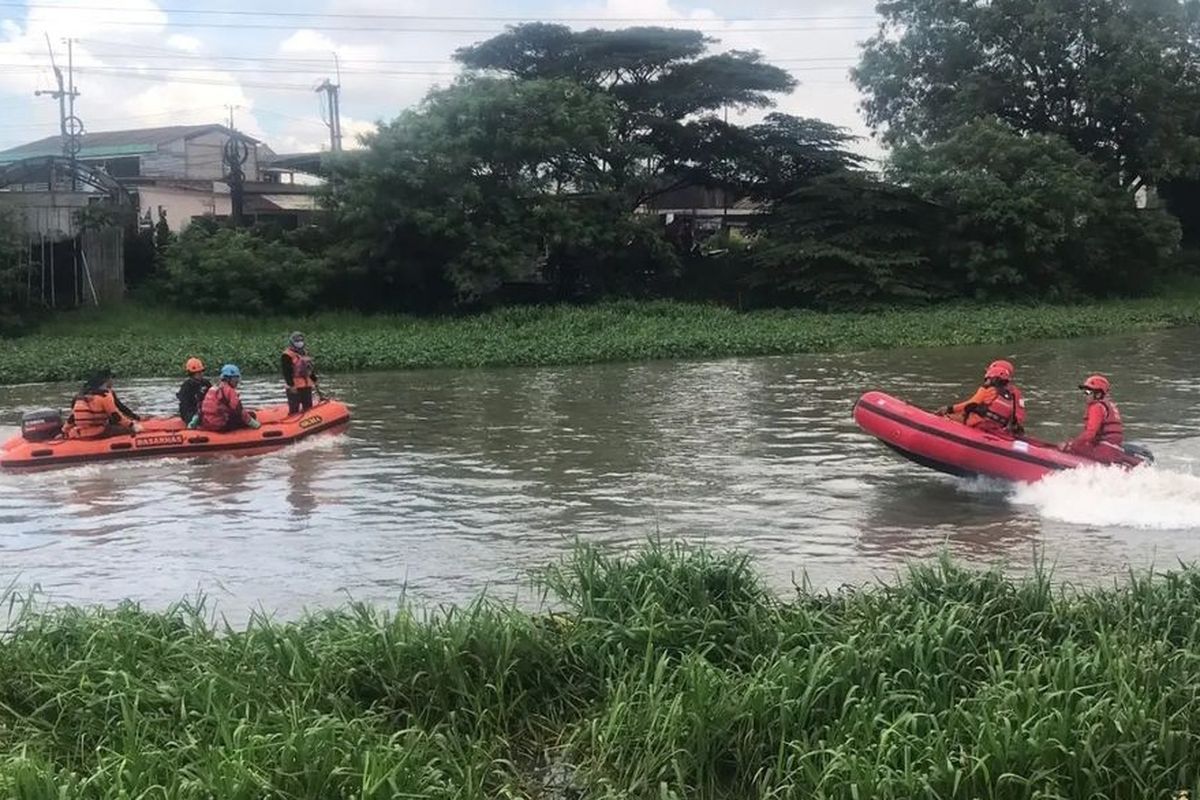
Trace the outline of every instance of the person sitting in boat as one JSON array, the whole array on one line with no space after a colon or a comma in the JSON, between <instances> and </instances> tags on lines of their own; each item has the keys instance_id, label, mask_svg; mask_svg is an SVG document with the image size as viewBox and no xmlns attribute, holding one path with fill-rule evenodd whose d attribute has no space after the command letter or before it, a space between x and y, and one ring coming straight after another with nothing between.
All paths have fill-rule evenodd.
<instances>
[{"instance_id":1,"label":"person sitting in boat","mask_svg":"<svg viewBox=\"0 0 1200 800\"><path fill-rule=\"evenodd\" d=\"M136 433L140 430L139 416L122 403L113 390L113 373L106 368L98 371L89 378L73 401L71 413L63 430L69 438L92 439Z\"/></svg>"},{"instance_id":2,"label":"person sitting in boat","mask_svg":"<svg viewBox=\"0 0 1200 800\"><path fill-rule=\"evenodd\" d=\"M1088 377L1079 387L1086 395L1084 422L1084 430L1075 438L1060 445L1061 450L1088 458L1101 463L1134 465L1140 463L1139 459L1132 457L1122 447L1124 442L1123 423L1119 411L1110 398L1111 384L1103 375L1096 374Z\"/></svg>"},{"instance_id":3,"label":"person sitting in boat","mask_svg":"<svg viewBox=\"0 0 1200 800\"><path fill-rule=\"evenodd\" d=\"M237 387L241 378L240 370L236 365L226 364L221 369L219 383L208 390L204 396L199 412L189 423L188 427L214 432L227 432L244 428L258 429L262 424L250 413L244 409Z\"/></svg>"},{"instance_id":4,"label":"person sitting in boat","mask_svg":"<svg viewBox=\"0 0 1200 800\"><path fill-rule=\"evenodd\" d=\"M995 360L986 368L983 383L968 400L939 409L935 412L940 416L954 416L965 424L982 431L996 434L1018 436L1024 434L1025 414L1025 405L1021 391L1011 382L1015 371L1012 363L1006 360Z\"/></svg>"},{"instance_id":5,"label":"person sitting in boat","mask_svg":"<svg viewBox=\"0 0 1200 800\"><path fill-rule=\"evenodd\" d=\"M211 387L211 382L204 377L205 366L199 358L191 357L185 362L185 370L188 376L181 385L176 395L179 402L179 413L182 420L187 423L199 412L201 403L205 394Z\"/></svg>"},{"instance_id":6,"label":"person sitting in boat","mask_svg":"<svg viewBox=\"0 0 1200 800\"><path fill-rule=\"evenodd\" d=\"M306 342L303 332L296 331L290 335L287 346L281 357L281 370L286 386L286 395L290 414L295 414L302 410L310 410L313 405L313 393L318 379L315 372L313 360L306 350Z\"/></svg>"}]
</instances>

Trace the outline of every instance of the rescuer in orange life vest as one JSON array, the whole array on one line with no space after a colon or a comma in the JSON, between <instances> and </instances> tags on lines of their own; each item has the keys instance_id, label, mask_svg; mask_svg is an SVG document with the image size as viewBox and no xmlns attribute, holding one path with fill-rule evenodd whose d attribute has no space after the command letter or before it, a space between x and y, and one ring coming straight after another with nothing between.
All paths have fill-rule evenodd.
<instances>
[{"instance_id":1,"label":"rescuer in orange life vest","mask_svg":"<svg viewBox=\"0 0 1200 800\"><path fill-rule=\"evenodd\" d=\"M963 423L982 431L1004 435L1020 435L1024 434L1025 406L1021 391L1012 382L1014 366L1008 360L998 360L991 363L985 372L984 382L968 400L936 410L939 416L960 415Z\"/></svg>"},{"instance_id":2,"label":"rescuer in orange life vest","mask_svg":"<svg viewBox=\"0 0 1200 800\"><path fill-rule=\"evenodd\" d=\"M1111 386L1107 378L1101 375L1091 375L1078 387L1085 393L1087 400L1084 418L1084 430L1077 437L1059 446L1061 450L1089 458L1102 463L1137 464L1139 460L1129 455L1122 447L1124 442L1123 423L1118 409L1109 397Z\"/></svg>"},{"instance_id":3,"label":"rescuer in orange life vest","mask_svg":"<svg viewBox=\"0 0 1200 800\"><path fill-rule=\"evenodd\" d=\"M176 395L179 402L179 413L182 420L187 424L199 411L202 400L206 392L210 389L212 384L204 376L205 366L199 358L191 357L185 362L185 371L189 374L181 385Z\"/></svg>"},{"instance_id":4,"label":"rescuer in orange life vest","mask_svg":"<svg viewBox=\"0 0 1200 800\"><path fill-rule=\"evenodd\" d=\"M141 429L138 423L139 417L119 400L113 390L113 376L110 369L102 369L90 377L73 401L71 413L64 428L65 433L72 438L94 439L135 433Z\"/></svg>"},{"instance_id":5,"label":"rescuer in orange life vest","mask_svg":"<svg viewBox=\"0 0 1200 800\"><path fill-rule=\"evenodd\" d=\"M226 432L246 427L256 429L261 428L261 423L251 414L244 409L237 387L241 378L240 369L234 364L225 364L220 371L220 382L208 390L204 396L199 413L189 422L188 427L215 432Z\"/></svg>"},{"instance_id":6,"label":"rescuer in orange life vest","mask_svg":"<svg viewBox=\"0 0 1200 800\"><path fill-rule=\"evenodd\" d=\"M313 394L318 378L315 372L313 359L307 354L305 336L297 331L290 335L287 347L281 357L281 371L285 382L289 414L295 414L302 410L312 409L313 404Z\"/></svg>"}]
</instances>

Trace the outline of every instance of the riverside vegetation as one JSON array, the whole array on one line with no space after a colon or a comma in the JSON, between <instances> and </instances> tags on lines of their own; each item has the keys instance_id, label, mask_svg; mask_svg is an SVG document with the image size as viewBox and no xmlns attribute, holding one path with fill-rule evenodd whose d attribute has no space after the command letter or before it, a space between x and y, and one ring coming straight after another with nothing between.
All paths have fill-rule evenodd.
<instances>
[{"instance_id":1,"label":"riverside vegetation","mask_svg":"<svg viewBox=\"0 0 1200 800\"><path fill-rule=\"evenodd\" d=\"M394 798L599 797L622 798L1038 798L1167 797L1200 787L1200 573L1186 570L1154 577L1134 575L1114 589L1056 588L1046 573L1019 580L960 569L947 561L914 568L894 585L780 599L766 591L744 556L653 542L625 557L582 548L538 577L557 612L534 615L487 599L425 617L403 607L390 615L357 605L284 623L257 617L243 630L218 630L207 623L202 604L180 605L161 613L126 605L108 610L16 608L0 650L0 795L25 798Z\"/></svg>"},{"instance_id":2,"label":"riverside vegetation","mask_svg":"<svg viewBox=\"0 0 1200 800\"><path fill-rule=\"evenodd\" d=\"M818 119L769 111L806 70L838 68L770 64L759 52L730 49L702 31L657 27L579 30L547 23L524 23L451 54L462 74L360 139L361 147L327 157L318 169L326 179L322 211L297 220L294 231L196 218L183 232L141 227L129 211L87 215L93 224L126 225L126 279L133 295L185 311L299 316L329 310L435 315L525 304L588 303L615 298L711 301L739 307L853 311L971 301L1070 302L1154 294L1180 273L1196 275L1196 265L1180 259L1180 244L1200 244L1200 18L1185 0L934 3L929 0L889 0L878 5L879 29L863 45L853 76L869 126L891 146L880 170L869 169L848 131ZM0 221L0 332L27 330L42 299L24 269L21 226ZM709 209L709 223L668 209ZM767 112L730 121L728 109ZM727 209L746 227L726 230Z\"/></svg>"},{"instance_id":3,"label":"riverside vegetation","mask_svg":"<svg viewBox=\"0 0 1200 800\"><path fill-rule=\"evenodd\" d=\"M796 310L737 311L719 306L668 302L615 302L589 306L515 307L474 316L434 318L325 314L302 320L223 317L136 308L60 316L32 335L3 341L0 350L0 384L83 378L101 364L110 365L120 377L176 375L187 356L198 355L211 364L235 360L246 371L268 373L276 370L278 353L289 330L300 326L307 332L322 369L332 372L436 367L527 366L670 358L706 358L898 347L1002 343L1026 339L1101 335L1200 324L1200 291L1188 289L1166 297L1065 306L951 305L927 309L870 313L824 313Z\"/></svg>"}]
</instances>

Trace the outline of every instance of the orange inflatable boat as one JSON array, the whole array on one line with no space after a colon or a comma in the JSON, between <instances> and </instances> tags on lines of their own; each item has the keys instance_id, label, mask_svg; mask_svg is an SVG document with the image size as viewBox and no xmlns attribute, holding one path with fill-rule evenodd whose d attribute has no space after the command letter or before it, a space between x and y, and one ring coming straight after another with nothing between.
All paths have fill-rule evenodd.
<instances>
[{"instance_id":1,"label":"orange inflatable boat","mask_svg":"<svg viewBox=\"0 0 1200 800\"><path fill-rule=\"evenodd\" d=\"M340 432L346 428L350 420L349 408L337 400L323 400L308 411L290 416L286 405L265 407L254 412L262 427L221 433L187 429L179 418L143 420L140 433L97 439L71 439L61 436L61 418L57 411L26 414L21 431L0 446L0 468L17 469L74 465L93 462L134 458L202 455L229 452L252 454L270 451L322 432Z\"/></svg>"}]
</instances>

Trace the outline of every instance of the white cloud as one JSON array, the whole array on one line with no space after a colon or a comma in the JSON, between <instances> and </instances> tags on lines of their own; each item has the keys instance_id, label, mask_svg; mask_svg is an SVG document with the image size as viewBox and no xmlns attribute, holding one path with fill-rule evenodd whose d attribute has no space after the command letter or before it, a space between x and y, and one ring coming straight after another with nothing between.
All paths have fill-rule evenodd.
<instances>
[{"instance_id":1,"label":"white cloud","mask_svg":"<svg viewBox=\"0 0 1200 800\"><path fill-rule=\"evenodd\" d=\"M433 85L449 85L458 69L451 59L455 49L487 38L505 23L482 18L514 16L535 11L530 5L518 10L499 0L335 0L307 6L338 14L410 15L430 17L461 17L465 20L379 20L379 29L371 29L371 17L339 17L327 27L259 32L172 28L159 3L171 7L167 0L105 0L104 6L123 5L125 12L98 11L93 0L36 0L22 17L0 22L0 63L14 65L0 69L0 101L7 110L0 125L0 148L57 132L57 109L53 100L33 97L33 90L53 88L42 30L50 29L62 61L61 37L68 34L80 39L74 48L81 96L78 111L90 130L224 120L226 104L238 105L238 125L265 138L279 152L328 146L313 87L324 77L335 78L333 52L340 58L344 147L356 146L356 135L419 101ZM770 16L844 16L872 13L873 0L695 0L542 0L545 17L596 17L602 21L577 23L574 27L621 27L641 18L648 24L693 24L721 41L713 49L759 49L767 60L791 68L801 84L792 95L780 99L778 110L825 119L864 135L867 131L857 111L858 94L845 73L857 56L857 41L869 34L862 30L802 30L847 27L847 22L770 21ZM261 62L216 60L219 55L269 59ZM879 147L867 141L859 149L874 155Z\"/></svg>"},{"instance_id":2,"label":"white cloud","mask_svg":"<svg viewBox=\"0 0 1200 800\"><path fill-rule=\"evenodd\" d=\"M142 34L161 32L167 25L167 16L154 0L106 0L102 7L98 8L94 0L55 0L46 4L34 0L27 5L25 32L40 35L47 32L54 38L79 37L114 31L128 31L135 30ZM110 8L121 8L117 12Z\"/></svg>"},{"instance_id":3,"label":"white cloud","mask_svg":"<svg viewBox=\"0 0 1200 800\"><path fill-rule=\"evenodd\" d=\"M193 36L175 33L169 36L166 41L168 46L189 53L197 53L203 48L203 42L198 38Z\"/></svg>"}]
</instances>

